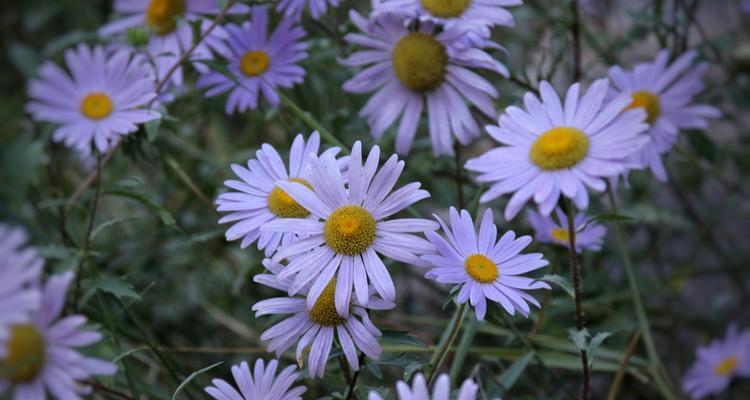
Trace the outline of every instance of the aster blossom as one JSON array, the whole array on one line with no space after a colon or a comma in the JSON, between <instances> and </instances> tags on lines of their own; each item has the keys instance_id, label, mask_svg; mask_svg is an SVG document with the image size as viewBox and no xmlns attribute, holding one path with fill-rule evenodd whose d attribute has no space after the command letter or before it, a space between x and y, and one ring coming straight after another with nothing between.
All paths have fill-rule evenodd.
<instances>
[{"instance_id":1,"label":"aster blossom","mask_svg":"<svg viewBox=\"0 0 750 400\"><path fill-rule=\"evenodd\" d=\"M429 193L420 189L420 183L411 183L391 192L406 164L393 154L378 171L380 149L374 145L363 165L361 142L356 142L350 155L348 170L343 177L332 155L311 156L309 163L310 173L309 186L294 181L277 181L277 185L317 219L277 219L262 226L260 231L275 232L296 232L310 236L291 245L280 248L270 261L274 264L289 258L289 264L279 273L282 279L294 276L294 281L289 290L290 296L298 293L300 289L311 283L307 298L308 309L312 307L333 277L337 277L335 306L341 316L348 316L351 294L355 292L359 304L367 307L369 296L368 281L385 301L395 301L395 289L391 276L377 253L408 264L421 265L419 255L433 252L432 246L414 233L437 229L437 224L425 219L411 218L384 220L420 200L429 197Z\"/></svg>"},{"instance_id":2,"label":"aster blossom","mask_svg":"<svg viewBox=\"0 0 750 400\"><path fill-rule=\"evenodd\" d=\"M499 304L511 315L515 315L516 310L526 317L530 313L529 303L539 307L539 303L524 291L538 289L551 289L547 283L520 275L549 265L541 253L519 254L532 240L530 236L517 237L513 231L508 231L497 241L497 229L493 221L493 213L489 208L485 211L477 234L470 214L464 209L459 213L454 207L449 210L450 227L439 216L435 216L442 228L444 237L436 232L426 232L427 237L437 250L437 254L428 254L421 257L431 268L425 276L437 282L461 286L456 298L458 304L469 302L475 309L477 319L481 321L485 317L488 299Z\"/></svg>"},{"instance_id":3,"label":"aster blossom","mask_svg":"<svg viewBox=\"0 0 750 400\"><path fill-rule=\"evenodd\" d=\"M310 376L322 378L335 339L340 346L349 365L355 370L359 370L358 350L371 359L378 359L382 350L377 340L381 333L370 320L367 310L386 310L395 307L394 303L375 295L375 289L367 286L368 306L364 306L355 298L350 298L350 303L346 304L347 316L341 316L335 303L338 289L335 277L331 278L310 308L303 297L279 297L260 301L253 306L256 316L282 314L292 314L262 333L260 339L268 342L268 351L275 351L277 357L297 342L296 355L298 364L303 365L305 352L308 352L308 368ZM253 280L264 285L288 292L294 283L293 278L282 278L280 272L289 266L274 265L265 259L264 264L270 273L256 275ZM306 296L312 286L308 284L298 291L299 295Z\"/></svg>"},{"instance_id":4,"label":"aster blossom","mask_svg":"<svg viewBox=\"0 0 750 400\"><path fill-rule=\"evenodd\" d=\"M27 246L27 236L24 230L0 223L0 359L6 354L6 342L10 334L9 327L13 324L28 322L30 312L35 310L39 307L40 295L39 291L36 287L44 264L42 259L33 248Z\"/></svg>"},{"instance_id":5,"label":"aster blossom","mask_svg":"<svg viewBox=\"0 0 750 400\"><path fill-rule=\"evenodd\" d=\"M667 176L661 157L672 149L678 138L679 131L685 129L704 129L708 127L708 119L719 117L721 113L717 108L709 105L693 103L694 97L703 91L704 85L701 80L708 68L708 63L693 63L698 54L695 50L684 53L670 64L670 54L668 50L662 50L653 62L638 64L632 71L625 71L619 66L612 67L608 73L612 82L611 95L627 94L631 100L626 109L639 108L647 111L648 134L649 142L639 152L634 155L633 160L642 166L649 168L658 180L666 182Z\"/></svg>"},{"instance_id":6,"label":"aster blossom","mask_svg":"<svg viewBox=\"0 0 750 400\"><path fill-rule=\"evenodd\" d=\"M232 375L239 389L239 392L229 383L221 379L212 379L212 385L204 389L214 399L221 400L300 400L302 395L307 389L303 386L291 387L299 375L294 366L289 366L283 369L277 376L278 360L270 360L266 366L262 359L257 359L252 372L247 363L243 361L240 365L231 366Z\"/></svg>"},{"instance_id":7,"label":"aster blossom","mask_svg":"<svg viewBox=\"0 0 750 400\"><path fill-rule=\"evenodd\" d=\"M568 219L566 214L559 208L554 210L559 223L554 220L551 215L543 215L531 209L527 211L527 219L535 231L535 238L538 242L555 244L569 248L569 240ZM589 220L584 213L579 213L574 218L574 222L576 249L579 253L584 250L598 251L601 249L604 237L606 233L606 228L600 224Z\"/></svg>"},{"instance_id":8,"label":"aster blossom","mask_svg":"<svg viewBox=\"0 0 750 400\"><path fill-rule=\"evenodd\" d=\"M39 69L37 78L30 82L28 91L31 100L25 107L35 120L52 122L60 126L53 132L53 139L86 154L91 154L93 144L99 153L106 153L117 139L137 130L137 125L159 118L160 114L152 110L144 109L156 96L153 75L148 67L123 50L108 55L102 47L91 48L81 43L76 49L69 49L64 53L70 76L53 62L46 62Z\"/></svg>"},{"instance_id":9,"label":"aster blossom","mask_svg":"<svg viewBox=\"0 0 750 400\"><path fill-rule=\"evenodd\" d=\"M695 400L723 392L734 378L739 377L745 378L750 377L750 330L739 331L735 324L731 324L727 330L726 337L722 339L715 339L706 346L698 348L695 362L682 379L682 388L691 398Z\"/></svg>"},{"instance_id":10,"label":"aster blossom","mask_svg":"<svg viewBox=\"0 0 750 400\"><path fill-rule=\"evenodd\" d=\"M414 377L411 388L405 381L398 381L396 388L399 400L450 400L450 379L447 373L442 374L437 378L431 394L423 374L419 373ZM477 398L478 386L474 381L468 379L463 382L456 398L458 400L474 400ZM371 391L368 396L368 400L384 400L377 392Z\"/></svg>"},{"instance_id":11,"label":"aster blossom","mask_svg":"<svg viewBox=\"0 0 750 400\"><path fill-rule=\"evenodd\" d=\"M466 162L465 167L469 170L479 173L477 181L491 183L490 187L479 199L484 203L508 193L513 194L505 209L505 217L509 220L516 216L525 203L533 198L542 214L549 215L562 195L571 199L579 209L587 209L589 201L587 187L599 192L606 190L606 177L622 173L630 166L624 159L641 149L648 139L643 133L646 129L645 112L639 108L621 112L631 100L628 95L620 95L605 103L609 83L606 78L594 82L583 96L579 96L581 86L577 83L569 87L563 103L551 85L545 81L540 84L541 99L528 92L524 97L525 110L515 106L508 107L500 117L497 126L486 127L492 138L504 145Z\"/></svg>"},{"instance_id":12,"label":"aster blossom","mask_svg":"<svg viewBox=\"0 0 750 400\"><path fill-rule=\"evenodd\" d=\"M91 393L91 388L82 382L96 375L113 375L117 369L116 365L99 359L87 357L77 352L77 348L94 344L101 340L102 335L96 331L79 329L87 322L83 315L69 315L61 317L65 302L67 290L74 276L71 271L48 278L43 288L40 308L32 317L30 323L12 325L10 338L7 343L6 357L0 361L0 395L11 389L13 400L44 399L48 390L56 399L74 400L82 398Z\"/></svg>"},{"instance_id":13,"label":"aster blossom","mask_svg":"<svg viewBox=\"0 0 750 400\"><path fill-rule=\"evenodd\" d=\"M317 131L312 133L306 142L301 133L294 138L290 151L288 167L274 147L264 143L254 158L247 161L247 168L233 163L231 168L239 180L234 179L225 181L227 187L235 190L219 195L216 201L218 211L230 213L219 220L219 224L232 223L225 236L228 241L242 239L240 247L244 248L257 241L259 250L265 250L266 256L270 256L280 246L286 246L297 240L299 236L294 230L287 232L261 232L260 227L267 222L282 218L300 219L313 217L310 212L298 203L275 183L281 180L298 182L308 186L309 173L307 166L311 155L317 155L320 148L320 137ZM341 149L333 147L322 153L335 156Z\"/></svg>"},{"instance_id":14,"label":"aster blossom","mask_svg":"<svg viewBox=\"0 0 750 400\"><path fill-rule=\"evenodd\" d=\"M367 93L376 91L359 114L367 119L373 138L380 139L388 128L400 118L396 136L396 149L399 154L407 154L411 148L423 110L428 113L428 125L433 151L437 155L453 153L453 137L464 146L480 135L479 126L470 112L469 105L473 105L482 113L491 118L496 116L493 101L498 95L496 89L485 79L471 70L479 67L508 77L508 70L479 46L466 46L460 43L461 35L455 30L447 28L437 34L435 23L427 21L419 24L418 30L412 31L402 16L388 13L367 20L355 11L350 11L350 19L363 32L348 34L345 38L347 42L367 48L340 61L343 65L365 68L343 84L344 90L354 93Z\"/></svg>"},{"instance_id":15,"label":"aster blossom","mask_svg":"<svg viewBox=\"0 0 750 400\"><path fill-rule=\"evenodd\" d=\"M228 70L236 79L231 79L224 74L216 71L208 71L199 78L196 85L200 88L207 88L206 97L215 96L228 91L230 92L225 108L227 113L240 112L257 108L261 94L270 105L278 106L281 101L276 88L289 88L304 81L305 71L298 63L307 58L307 44L301 41L305 35L305 31L288 18L282 19L277 28L268 37L268 10L261 6L254 6L252 10L252 20L241 25L231 24L227 25L229 56Z\"/></svg>"},{"instance_id":16,"label":"aster blossom","mask_svg":"<svg viewBox=\"0 0 750 400\"><path fill-rule=\"evenodd\" d=\"M276 9L278 12L283 13L286 19L290 19L294 21L300 21L305 8L308 8L311 16L317 20L328 11L328 6L334 8L339 6L339 0L280 0L277 5Z\"/></svg>"}]
</instances>

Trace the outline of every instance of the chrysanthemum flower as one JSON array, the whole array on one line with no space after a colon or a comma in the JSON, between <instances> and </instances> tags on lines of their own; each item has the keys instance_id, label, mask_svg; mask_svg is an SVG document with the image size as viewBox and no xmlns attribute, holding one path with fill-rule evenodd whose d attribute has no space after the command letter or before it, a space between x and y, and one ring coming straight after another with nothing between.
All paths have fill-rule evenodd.
<instances>
[{"instance_id":1,"label":"chrysanthemum flower","mask_svg":"<svg viewBox=\"0 0 750 400\"><path fill-rule=\"evenodd\" d=\"M750 330L738 332L737 326L733 324L728 327L726 338L722 339L715 339L707 346L698 348L696 360L693 365L683 378L682 383L683 390L690 395L691 399L700 399L711 395L720 393L728 387L732 379L736 377L750 377Z\"/></svg>"},{"instance_id":2,"label":"chrysanthemum flower","mask_svg":"<svg viewBox=\"0 0 750 400\"><path fill-rule=\"evenodd\" d=\"M369 358L378 359L382 350L377 340L381 333L370 320L367 310L384 310L393 308L395 304L374 295L374 291L369 286L365 288L368 298L366 307L348 295L347 316L340 315L335 304L335 298L338 298L336 278L331 278L310 308L303 297L278 297L261 301L252 306L257 316L275 314L291 314L291 316L281 321L262 333L261 340L269 342L267 351L276 351L277 358L288 348L297 342L296 357L299 364L303 366L305 353L309 353L308 358L308 370L312 377L323 377L327 361L335 338L342 350L350 366L355 370L359 369L358 351L362 351ZM281 278L279 273L287 268L279 264L273 265L266 260L264 264L272 274L257 274L253 280L264 285L288 292L295 282L289 278ZM297 292L301 295L306 295L311 288L308 283Z\"/></svg>"},{"instance_id":3,"label":"chrysanthemum flower","mask_svg":"<svg viewBox=\"0 0 750 400\"><path fill-rule=\"evenodd\" d=\"M408 17L419 17L422 21L429 20L439 22L449 28L454 28L475 30L480 29L484 31L494 26L514 26L513 15L505 8L522 5L522 0L449 0L380 0L377 4L376 11L387 13L390 12L404 15Z\"/></svg>"},{"instance_id":4,"label":"chrysanthemum flower","mask_svg":"<svg viewBox=\"0 0 750 400\"><path fill-rule=\"evenodd\" d=\"M491 118L496 116L493 100L498 94L494 87L485 79L470 69L482 68L507 76L507 69L479 47L460 47L455 42L462 39L451 28L435 34L436 25L428 21L420 24L418 31L411 31L406 25L403 17L393 14L384 14L369 21L352 9L350 16L352 22L364 33L348 34L345 39L350 43L366 47L366 50L356 52L340 62L348 66L367 67L345 83L343 87L346 91L357 93L376 92L361 111L360 115L367 118L373 137L379 139L390 126L400 117L396 141L396 149L399 154L407 154L413 142L425 104L428 117L428 124L433 150L436 155L453 153L453 135L462 144L467 144L480 135L480 130L469 109L469 104L476 106L479 111Z\"/></svg>"},{"instance_id":5,"label":"chrysanthemum flower","mask_svg":"<svg viewBox=\"0 0 750 400\"><path fill-rule=\"evenodd\" d=\"M554 221L551 215L543 215L532 210L527 210L527 217L535 232L535 238L538 242L555 244L569 248L569 241L568 220L566 215L561 209L557 208L555 212L560 223ZM592 221L588 221L587 217L583 213L579 213L574 220L576 247L577 253L586 250L597 251L601 249L606 230L604 226Z\"/></svg>"},{"instance_id":6,"label":"chrysanthemum flower","mask_svg":"<svg viewBox=\"0 0 750 400\"><path fill-rule=\"evenodd\" d=\"M346 178L342 176L332 155L310 156L309 185L292 181L277 181L277 185L295 201L312 214L316 219L279 219L266 223L260 230L270 232L295 232L310 236L291 245L281 247L273 257L272 264L289 257L291 263L280 272L280 278L295 277L288 294L293 295L308 283L313 282L307 298L308 308L312 308L333 277L337 277L335 305L341 316L347 316L353 287L360 305L367 306L369 297L368 280L385 301L395 301L395 288L390 275L377 253L408 264L421 265L419 255L432 252L432 245L413 233L437 229L437 224L429 220L412 218L384 220L422 199L429 197L429 193L420 189L420 183L412 183L391 192L405 165L393 154L378 172L380 149L374 146L363 165L361 142L356 142L352 149Z\"/></svg>"},{"instance_id":7,"label":"chrysanthemum flower","mask_svg":"<svg viewBox=\"0 0 750 400\"><path fill-rule=\"evenodd\" d=\"M230 167L240 180L225 180L225 186L235 190L219 195L217 201L218 211L230 213L220 219L219 223L234 223L226 232L226 239L230 241L242 238L241 248L245 248L257 240L259 250L265 249L265 253L268 257L281 245L286 246L298 239L298 232L293 229L287 232L262 232L258 229L265 223L281 218L290 218L296 221L305 218L313 218L310 212L298 203L275 183L280 180L298 182L304 185L309 185L310 174L306 168L311 154L317 154L320 146L320 138L318 132L313 132L306 143L301 133L297 135L292 143L289 159L289 169L275 149L267 144L262 145L255 158L248 161L247 168L234 164ZM335 156L341 149L331 148L322 153Z\"/></svg>"},{"instance_id":8,"label":"chrysanthemum flower","mask_svg":"<svg viewBox=\"0 0 750 400\"><path fill-rule=\"evenodd\" d=\"M332 8L339 7L339 0L279 0L276 10L284 13L285 18L300 22L305 7L307 6L312 17L317 20L324 14L327 12L329 4Z\"/></svg>"},{"instance_id":9,"label":"chrysanthemum flower","mask_svg":"<svg viewBox=\"0 0 750 400\"><path fill-rule=\"evenodd\" d=\"M607 78L594 82L585 94L579 98L580 85L576 83L569 88L563 104L554 89L546 82L540 83L541 101L530 92L524 96L525 110L511 105L499 119L499 126L488 126L487 130L495 140L505 145L491 150L479 157L467 161L466 168L479 173L478 181L492 183L490 189L481 196L481 202L487 202L507 193L514 193L505 209L505 219L512 219L527 201L533 198L543 215L550 215L561 194L571 199L579 209L587 208L589 200L587 187L602 192L606 187L605 178L622 172L629 166L623 159L640 150L648 139L642 133L646 128L644 110L636 109L621 112L631 100L628 95L619 95L609 102L603 102L609 85Z\"/></svg>"},{"instance_id":10,"label":"chrysanthemum flower","mask_svg":"<svg viewBox=\"0 0 750 400\"><path fill-rule=\"evenodd\" d=\"M639 64L632 71L624 72L620 66L611 67L609 75L613 83L612 94L627 94L632 100L627 106L628 109L639 108L647 111L648 133L650 140L634 158L645 167L650 168L656 178L665 182L668 178L660 156L671 150L678 137L679 129L704 129L708 127L707 118L720 117L720 111L711 105L692 104L693 98L705 88L701 80L708 67L707 63L693 64L698 52L690 50L669 64L669 50L662 50L652 63Z\"/></svg>"},{"instance_id":11,"label":"chrysanthemum flower","mask_svg":"<svg viewBox=\"0 0 750 400\"><path fill-rule=\"evenodd\" d=\"M516 240L514 231L508 231L497 242L497 229L493 222L493 213L489 208L485 211L477 235L472 218L466 210L462 210L460 216L456 208L450 207L450 228L439 216L435 216L443 229L444 237L435 232L426 232L427 237L437 250L437 254L428 254L421 257L432 269L424 276L438 282L461 286L456 298L457 303L462 304L468 300L475 309L478 320L483 320L487 309L486 299L499 303L511 316L517 311L526 316L530 312L527 301L539 307L539 303L523 290L550 289L549 284L519 275L548 265L541 253L519 254L532 240L530 236L522 236Z\"/></svg>"},{"instance_id":12,"label":"chrysanthemum flower","mask_svg":"<svg viewBox=\"0 0 750 400\"><path fill-rule=\"evenodd\" d=\"M294 366L289 366L282 370L280 374L276 376L278 360L271 360L266 367L262 359L257 359L252 372L244 361L239 365L231 366L232 375L239 389L239 392L229 383L221 379L212 379L213 386L206 387L205 392L215 399L221 400L299 400L306 390L305 386L290 387L299 376Z\"/></svg>"},{"instance_id":13,"label":"chrysanthemum flower","mask_svg":"<svg viewBox=\"0 0 750 400\"><path fill-rule=\"evenodd\" d=\"M37 120L49 121L60 125L53 134L54 141L64 141L66 145L90 154L92 143L100 153L106 153L117 136L124 136L137 130L137 125L158 118L159 113L141 108L156 96L153 77L148 67L132 59L127 51L120 51L108 56L102 47L90 48L82 43L75 49L66 50L65 57L70 76L53 62L44 62L39 71L39 77L29 83L29 95L32 99L25 108Z\"/></svg>"},{"instance_id":14,"label":"chrysanthemum flower","mask_svg":"<svg viewBox=\"0 0 750 400\"><path fill-rule=\"evenodd\" d=\"M269 104L276 106L280 103L280 98L276 91L277 87L288 88L304 81L305 71L298 63L307 57L307 44L301 41L305 34L304 30L288 18L282 19L275 31L268 38L268 10L261 6L252 7L252 20L241 25L230 24L225 27L228 33L228 44L230 49L228 70L234 75L235 81L218 71L208 71L197 80L197 88L208 88L206 96L210 97L229 91L230 93L225 107L228 114L257 108L261 93Z\"/></svg>"},{"instance_id":15,"label":"chrysanthemum flower","mask_svg":"<svg viewBox=\"0 0 750 400\"><path fill-rule=\"evenodd\" d=\"M419 373L414 377L411 388L405 381L399 381L396 387L399 400L450 400L450 379L448 374L440 374L434 386L431 394L423 375ZM475 400L477 397L478 385L470 379L466 379L463 383L456 398L458 400ZM368 400L384 400L377 392L371 391L368 396Z\"/></svg>"},{"instance_id":16,"label":"chrysanthemum flower","mask_svg":"<svg viewBox=\"0 0 750 400\"><path fill-rule=\"evenodd\" d=\"M29 313L39 308L40 294L36 286L40 276L44 263L33 248L27 247L27 235L21 228L13 228L4 224L0 224L0 358L4 356L6 349L5 345L10 333L9 328L11 324L17 324L29 321Z\"/></svg>"},{"instance_id":17,"label":"chrysanthemum flower","mask_svg":"<svg viewBox=\"0 0 750 400\"><path fill-rule=\"evenodd\" d=\"M122 14L122 18L105 25L99 31L100 36L117 36L121 46L125 46L130 50L135 50L126 44L127 32L133 29L142 29L149 33L149 39L143 50L155 67L157 79L162 80L181 56L193 45L194 37L193 24L198 23L200 34L206 32L211 22L204 17L220 13L218 0L114 0L113 9L116 13ZM190 56L191 60L204 60L213 58L213 52L226 55L228 50L223 41L228 36L221 26L216 26L206 38L196 46ZM180 88L183 83L183 70L180 65L170 78L171 84ZM242 4L236 4L229 10L230 14L247 13L248 7ZM195 67L200 70L207 70L205 65L196 63Z\"/></svg>"},{"instance_id":18,"label":"chrysanthemum flower","mask_svg":"<svg viewBox=\"0 0 750 400\"><path fill-rule=\"evenodd\" d=\"M66 293L74 275L70 272L50 277L44 285L41 306L29 323L13 325L7 345L6 357L0 360L0 395L11 388L14 400L45 399L47 390L57 399L79 399L90 393L90 388L82 382L96 375L113 375L117 369L116 365L105 361L84 356L75 349L100 342L102 336L99 332L78 329L86 323L86 318L80 315L70 315L59 318L65 304Z\"/></svg>"}]
</instances>

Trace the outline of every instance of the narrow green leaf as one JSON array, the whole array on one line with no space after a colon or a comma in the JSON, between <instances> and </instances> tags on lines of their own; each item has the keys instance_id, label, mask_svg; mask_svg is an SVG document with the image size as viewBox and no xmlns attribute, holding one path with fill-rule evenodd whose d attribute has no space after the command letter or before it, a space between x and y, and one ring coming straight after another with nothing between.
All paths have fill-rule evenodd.
<instances>
[{"instance_id":1,"label":"narrow green leaf","mask_svg":"<svg viewBox=\"0 0 750 400\"><path fill-rule=\"evenodd\" d=\"M535 355L535 351L530 351L525 355L521 358L516 361L507 369L499 376L498 380L502 385L505 390L510 389L522 375L525 370Z\"/></svg>"},{"instance_id":2,"label":"narrow green leaf","mask_svg":"<svg viewBox=\"0 0 750 400\"><path fill-rule=\"evenodd\" d=\"M185 386L198 376L224 363L222 362L218 362L214 364L194 372L190 375L184 380L182 381L173 394L172 400L176 400L179 394L184 388Z\"/></svg>"},{"instance_id":3,"label":"narrow green leaf","mask_svg":"<svg viewBox=\"0 0 750 400\"><path fill-rule=\"evenodd\" d=\"M572 286L567 279L559 275L553 274L547 274L537 280L539 280L557 285L565 291L571 298L575 298L574 290Z\"/></svg>"}]
</instances>

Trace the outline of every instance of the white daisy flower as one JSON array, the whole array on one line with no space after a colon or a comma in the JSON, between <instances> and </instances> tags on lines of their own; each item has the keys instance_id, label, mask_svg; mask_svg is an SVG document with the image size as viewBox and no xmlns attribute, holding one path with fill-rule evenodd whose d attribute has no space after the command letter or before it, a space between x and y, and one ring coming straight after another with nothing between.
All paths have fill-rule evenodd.
<instances>
[{"instance_id":1,"label":"white daisy flower","mask_svg":"<svg viewBox=\"0 0 750 400\"><path fill-rule=\"evenodd\" d=\"M217 202L217 211L230 213L218 220L220 224L233 223L226 233L226 239L230 241L242 239L241 248L245 248L257 240L259 250L265 250L266 256L270 256L280 246L289 245L299 237L299 233L293 229L287 232L262 232L258 229L267 222L282 218L290 218L296 221L303 218L315 219L310 212L298 203L276 184L279 180L296 182L309 187L310 173L306 167L312 154L317 156L320 145L320 138L317 131L312 133L306 143L301 133L296 136L291 146L288 168L274 147L264 143L256 153L256 158L249 160L246 168L234 163L231 168L240 180L228 180L224 182L228 188L236 190L219 195ZM334 146L322 153L333 157L341 150Z\"/></svg>"},{"instance_id":2,"label":"white daisy flower","mask_svg":"<svg viewBox=\"0 0 750 400\"><path fill-rule=\"evenodd\" d=\"M430 243L414 234L437 229L438 225L432 221L416 218L385 220L391 216L420 200L429 197L429 193L420 189L420 183L412 183L391 192L405 165L393 154L378 172L380 149L374 146L363 165L361 142L356 142L352 150L346 179L340 172L333 155L311 156L309 186L294 181L276 181L278 186L317 219L277 219L262 226L261 231L282 233L295 232L310 236L291 245L280 248L271 261L275 264L286 258L290 258L290 264L280 272L280 278L295 277L288 294L293 295L312 281L312 286L307 297L308 308L312 308L333 277L337 277L335 306L341 316L347 316L353 287L360 305L368 305L368 280L385 301L395 301L395 285L377 252L394 260L414 265L423 265L418 256L434 251Z\"/></svg>"},{"instance_id":3,"label":"white daisy flower","mask_svg":"<svg viewBox=\"0 0 750 400\"><path fill-rule=\"evenodd\" d=\"M605 178L625 171L628 165L623 159L640 150L648 139L641 133L647 129L644 110L637 109L621 112L630 101L629 95L619 95L609 102L604 101L609 84L606 78L594 82L583 96L579 96L580 86L577 82L568 89L563 105L559 96L547 81L540 85L541 100L531 93L524 95L525 110L515 106L508 107L496 126L488 126L487 131L497 141L505 145L489 151L481 156L467 161L464 167L479 173L478 182L491 182L490 189L481 196L481 202L488 202L504 194L513 193L505 211L505 216L509 221L517 214L526 202L532 199L537 203L542 214L549 215L562 195L571 199L579 209L586 209L589 201L587 187L600 192L606 189Z\"/></svg>"},{"instance_id":4,"label":"white daisy flower","mask_svg":"<svg viewBox=\"0 0 750 400\"><path fill-rule=\"evenodd\" d=\"M661 181L667 181L666 171L661 159L662 155L671 151L681 129L705 129L709 126L707 119L719 117L721 113L717 108L709 105L692 103L695 96L704 90L704 86L701 80L708 67L707 63L693 64L698 54L695 50L687 52L669 64L669 50L662 50L653 62L639 64L631 71L625 71L619 66L612 67L608 73L613 83L611 91L613 95L626 94L632 99L626 109L641 108L647 112L648 134L650 141L633 159L643 166L650 168L656 178Z\"/></svg>"},{"instance_id":5,"label":"white daisy flower","mask_svg":"<svg viewBox=\"0 0 750 400\"><path fill-rule=\"evenodd\" d=\"M277 375L278 360L271 360L266 366L261 358L255 361L254 370L250 370L247 363L243 361L240 365L231 366L232 375L239 389L239 392L229 383L221 379L212 379L212 385L203 389L213 398L219 400L301 400L301 396L307 389L303 386L291 387L294 381L298 379L299 375L294 366L288 366Z\"/></svg>"},{"instance_id":6,"label":"white daisy flower","mask_svg":"<svg viewBox=\"0 0 750 400\"><path fill-rule=\"evenodd\" d=\"M414 377L411 388L405 381L398 381L396 388L398 396L398 400L448 400L451 398L450 393L450 379L448 374L441 374L435 383L431 394L423 374L419 373ZM478 386L473 380L467 378L460 388L456 400L474 400L477 398ZM368 396L368 400L384 400L376 391L371 391Z\"/></svg>"}]
</instances>

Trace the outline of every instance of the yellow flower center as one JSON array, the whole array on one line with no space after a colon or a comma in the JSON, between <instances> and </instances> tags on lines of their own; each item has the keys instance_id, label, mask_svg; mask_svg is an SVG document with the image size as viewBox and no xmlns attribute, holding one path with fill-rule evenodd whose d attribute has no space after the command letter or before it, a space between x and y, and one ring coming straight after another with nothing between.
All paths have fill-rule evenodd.
<instances>
[{"instance_id":1,"label":"yellow flower center","mask_svg":"<svg viewBox=\"0 0 750 400\"><path fill-rule=\"evenodd\" d=\"M647 121L650 125L657 121L661 113L661 109L659 97L651 91L637 91L632 94L632 102L625 108L628 110L638 108L643 108L647 113Z\"/></svg>"},{"instance_id":2,"label":"yellow flower center","mask_svg":"<svg viewBox=\"0 0 750 400\"><path fill-rule=\"evenodd\" d=\"M394 71L398 79L405 87L418 92L427 92L439 86L444 80L448 58L444 46L432 36L420 33L409 33L398 41L392 52L392 62Z\"/></svg>"},{"instance_id":3,"label":"yellow flower center","mask_svg":"<svg viewBox=\"0 0 750 400\"><path fill-rule=\"evenodd\" d=\"M556 240L560 242L568 243L569 241L569 235L568 230L564 228L556 227L557 228L553 228L551 232L551 236Z\"/></svg>"},{"instance_id":4,"label":"yellow flower center","mask_svg":"<svg viewBox=\"0 0 750 400\"><path fill-rule=\"evenodd\" d=\"M309 211L304 208L300 205L287 193L277 186L271 191L267 199L268 209L275 215L282 218L305 218L310 214ZM300 183L311 189L313 188L308 181L300 178L289 178L288 181Z\"/></svg>"},{"instance_id":5,"label":"yellow flower center","mask_svg":"<svg viewBox=\"0 0 750 400\"><path fill-rule=\"evenodd\" d=\"M318 298L312 308L309 312L309 316L312 321L319 325L329 327L337 326L341 324L345 321L337 312L335 305L335 294L336 280L334 277L328 284Z\"/></svg>"},{"instance_id":6,"label":"yellow flower center","mask_svg":"<svg viewBox=\"0 0 750 400\"><path fill-rule=\"evenodd\" d=\"M159 35L164 35L173 32L176 28L177 21L176 18L184 15L186 10L186 0L151 0L146 11L146 25Z\"/></svg>"},{"instance_id":7,"label":"yellow flower center","mask_svg":"<svg viewBox=\"0 0 750 400\"><path fill-rule=\"evenodd\" d=\"M98 92L92 92L85 96L81 102L80 107L81 113L89 119L98 120L105 118L110 115L113 109L113 105L109 96L104 93Z\"/></svg>"},{"instance_id":8,"label":"yellow flower center","mask_svg":"<svg viewBox=\"0 0 750 400\"><path fill-rule=\"evenodd\" d=\"M479 254L475 254L466 258L464 263L467 273L476 281L482 283L492 283L497 277L499 275L497 266L488 258L486 256Z\"/></svg>"},{"instance_id":9,"label":"yellow flower center","mask_svg":"<svg viewBox=\"0 0 750 400\"><path fill-rule=\"evenodd\" d=\"M376 238L376 222L372 215L367 210L362 207L353 205L347 205L339 208L333 212L325 223L324 228L324 238L328 246L338 253L346 255L355 255L360 254L366 250Z\"/></svg>"},{"instance_id":10,"label":"yellow flower center","mask_svg":"<svg viewBox=\"0 0 750 400\"><path fill-rule=\"evenodd\" d=\"M729 356L716 365L714 371L717 376L726 376L734 372L738 366L739 361L738 361L737 357L733 356Z\"/></svg>"},{"instance_id":11,"label":"yellow flower center","mask_svg":"<svg viewBox=\"0 0 750 400\"><path fill-rule=\"evenodd\" d=\"M45 359L45 342L43 337L39 331L34 325L28 324L11 326L10 331L10 338L7 344L7 354L5 359L0 360L0 379L6 379L15 384L28 382L34 379L43 368Z\"/></svg>"},{"instance_id":12,"label":"yellow flower center","mask_svg":"<svg viewBox=\"0 0 750 400\"><path fill-rule=\"evenodd\" d=\"M240 69L245 75L250 77L259 75L266 71L270 64L270 59L267 53L262 50L247 51L241 58L240 63Z\"/></svg>"},{"instance_id":13,"label":"yellow flower center","mask_svg":"<svg viewBox=\"0 0 750 400\"><path fill-rule=\"evenodd\" d=\"M587 154L589 147L589 139L583 132L575 128L569 127L556 127L545 132L536 139L531 148L530 153L530 160L542 170L557 170L571 167L579 163Z\"/></svg>"},{"instance_id":14,"label":"yellow flower center","mask_svg":"<svg viewBox=\"0 0 750 400\"><path fill-rule=\"evenodd\" d=\"M441 18L454 18L459 16L467 9L470 4L470 0L420 0L422 7L432 15Z\"/></svg>"}]
</instances>

